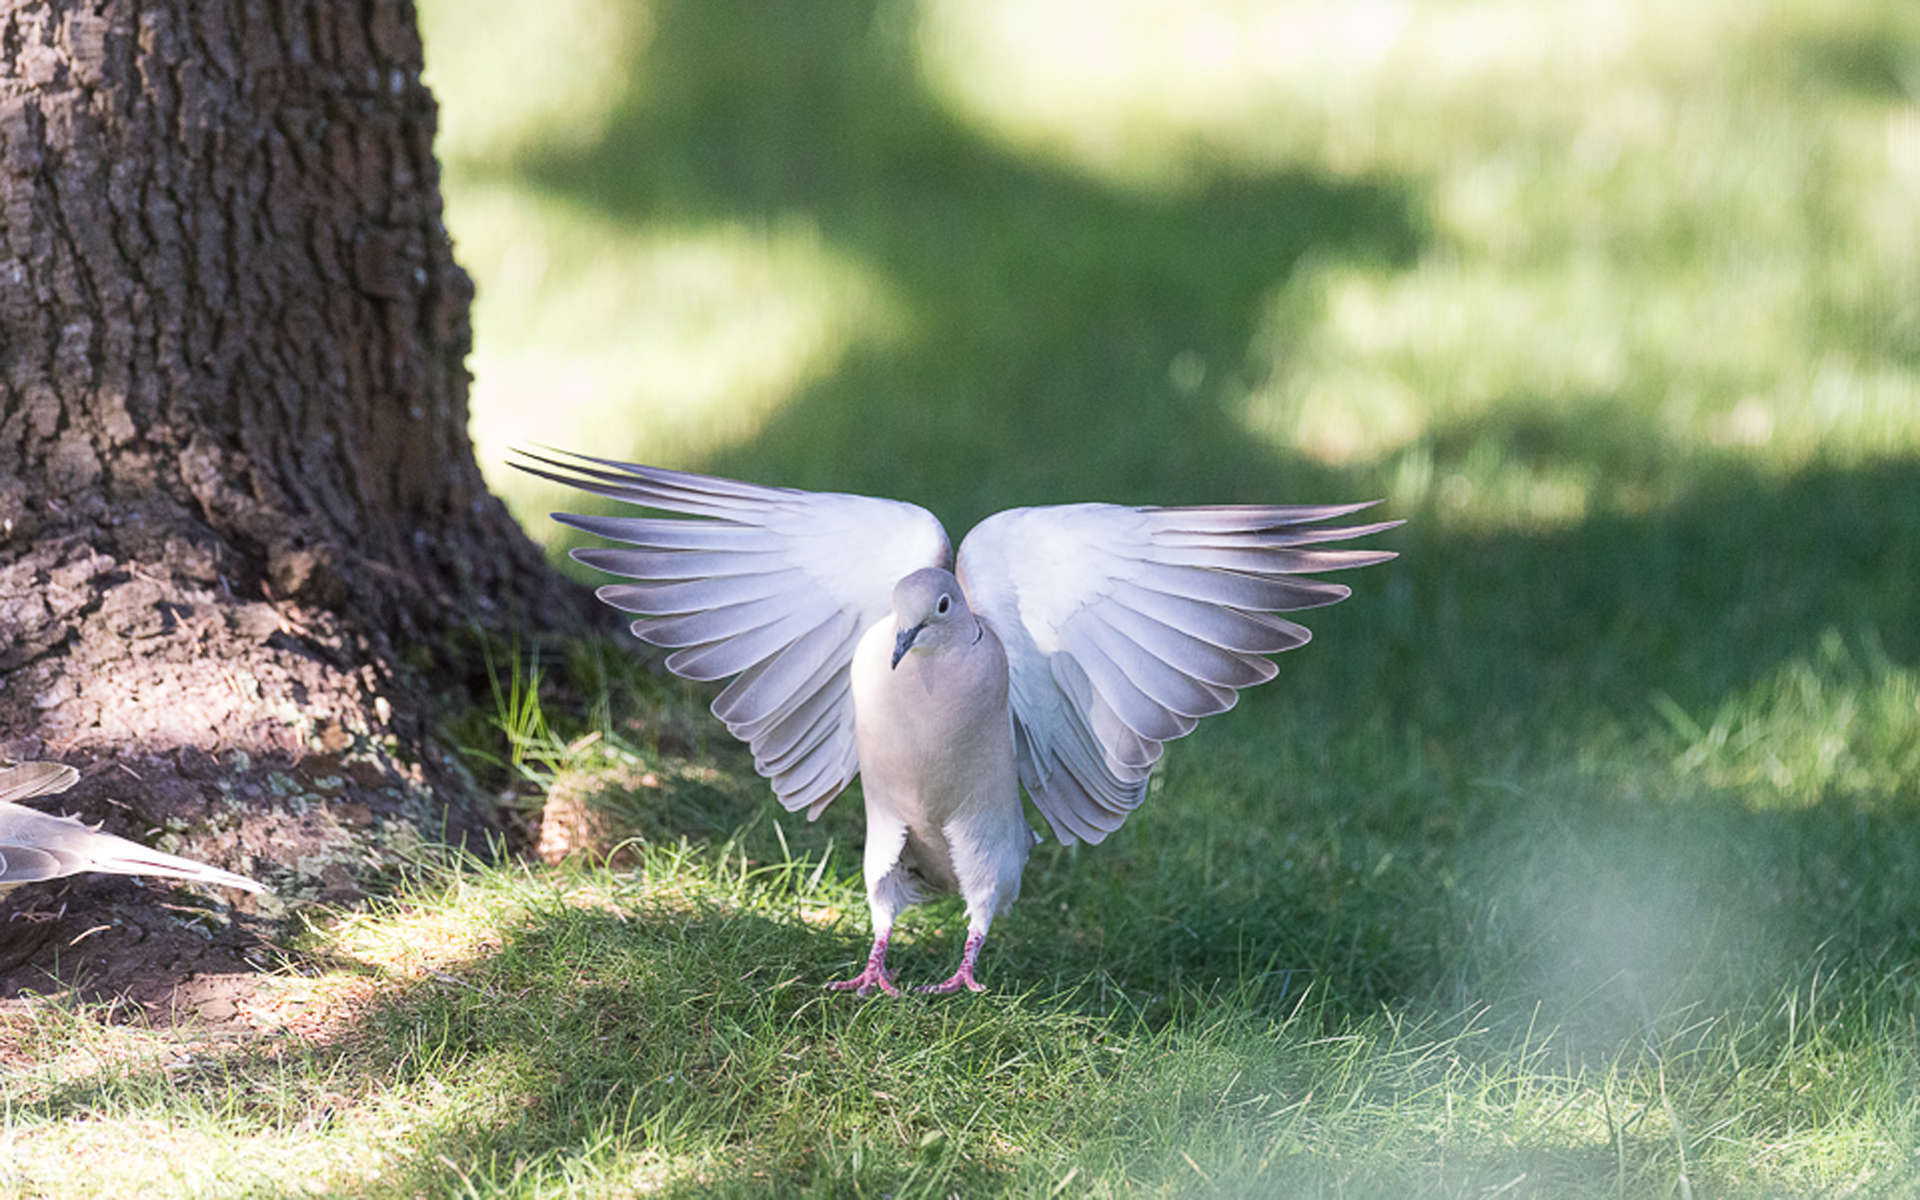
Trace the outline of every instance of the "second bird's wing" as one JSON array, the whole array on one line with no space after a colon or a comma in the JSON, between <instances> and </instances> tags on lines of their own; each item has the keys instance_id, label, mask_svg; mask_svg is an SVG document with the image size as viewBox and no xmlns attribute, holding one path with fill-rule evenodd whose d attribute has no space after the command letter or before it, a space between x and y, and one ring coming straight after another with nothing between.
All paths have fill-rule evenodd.
<instances>
[{"instance_id":1,"label":"second bird's wing","mask_svg":"<svg viewBox=\"0 0 1920 1200\"><path fill-rule=\"evenodd\" d=\"M89 872L177 878L262 893L267 889L252 879L196 861L158 851L95 829L72 817L58 817L16 804L0 802L0 892L21 884Z\"/></svg>"},{"instance_id":2,"label":"second bird's wing","mask_svg":"<svg viewBox=\"0 0 1920 1200\"><path fill-rule=\"evenodd\" d=\"M671 650L664 664L678 675L703 682L733 677L712 704L713 712L753 750L756 769L771 781L782 806L816 817L859 771L848 668L860 635L891 612L892 588L900 578L923 567L948 565L951 545L936 518L916 505L886 499L774 487L576 455L572 463L523 451L522 470L593 493L675 516L665 518L553 514L554 520L625 545L576 549L575 560L633 581L600 587L602 601L637 615L630 628L642 640Z\"/></svg>"},{"instance_id":3,"label":"second bird's wing","mask_svg":"<svg viewBox=\"0 0 1920 1200\"><path fill-rule=\"evenodd\" d=\"M0 803L21 800L40 795L64 792L80 779L78 771L72 767L61 763L48 761L29 761L0 768Z\"/></svg>"},{"instance_id":4,"label":"second bird's wing","mask_svg":"<svg viewBox=\"0 0 1920 1200\"><path fill-rule=\"evenodd\" d=\"M137 875L167 876L260 892L266 889L251 879L201 863L158 851L97 830L76 819L46 814L11 801L65 791L80 779L76 769L56 762L36 761L0 768L0 892L21 884L90 871Z\"/></svg>"},{"instance_id":5,"label":"second bird's wing","mask_svg":"<svg viewBox=\"0 0 1920 1200\"><path fill-rule=\"evenodd\" d=\"M1346 598L1350 588L1296 575L1369 565L1394 557L1393 552L1315 547L1387 529L1399 521L1347 527L1316 526L1368 506L1224 506L1169 508L1082 504L1010 510L991 517L972 530L960 546L957 570L968 604L999 635L1008 656L1017 763L1022 783L1061 841L1098 843L1117 828L1142 799L1165 742L1186 735L1202 717L1232 708L1239 690L1271 679L1278 669L1266 656L1306 643L1309 631L1272 613L1315 607Z\"/></svg>"}]
</instances>

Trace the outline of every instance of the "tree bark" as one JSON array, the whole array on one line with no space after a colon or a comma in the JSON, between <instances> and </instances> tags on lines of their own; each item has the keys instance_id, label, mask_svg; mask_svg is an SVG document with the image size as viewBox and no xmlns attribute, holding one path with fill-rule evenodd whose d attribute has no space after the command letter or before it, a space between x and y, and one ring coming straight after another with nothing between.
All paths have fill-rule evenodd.
<instances>
[{"instance_id":1,"label":"tree bark","mask_svg":"<svg viewBox=\"0 0 1920 1200\"><path fill-rule=\"evenodd\" d=\"M466 434L470 283L450 253L432 150L436 105L420 81L422 54L411 4L390 0L0 0L0 755L60 758L84 769L74 805L136 837L167 831L167 847L265 878L285 896L345 895L419 834L483 830L490 816L432 740L431 679L406 664L453 662L439 647L468 622L585 622L584 611L484 486Z\"/></svg>"}]
</instances>

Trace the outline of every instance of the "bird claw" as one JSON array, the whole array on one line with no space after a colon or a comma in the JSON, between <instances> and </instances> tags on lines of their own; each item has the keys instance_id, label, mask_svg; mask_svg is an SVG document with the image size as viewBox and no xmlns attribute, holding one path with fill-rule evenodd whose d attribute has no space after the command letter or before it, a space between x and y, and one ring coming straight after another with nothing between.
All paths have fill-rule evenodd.
<instances>
[{"instance_id":1,"label":"bird claw","mask_svg":"<svg viewBox=\"0 0 1920 1200\"><path fill-rule=\"evenodd\" d=\"M866 997L876 986L889 996L901 996L902 992L893 982L892 974L884 965L888 938L883 935L876 939L863 972L851 979L829 982L824 986L837 991L853 990L857 996ZM974 929L969 934L959 968L952 976L940 983L918 987L916 991L922 994L952 994L964 988L977 993L988 990L974 977L974 968L985 933Z\"/></svg>"},{"instance_id":2,"label":"bird claw","mask_svg":"<svg viewBox=\"0 0 1920 1200\"><path fill-rule=\"evenodd\" d=\"M891 973L875 964L870 964L861 974L851 979L830 982L825 985L828 989L838 991L853 990L856 996L863 997L869 995L876 986L888 996L902 996L900 989L892 982Z\"/></svg>"},{"instance_id":3,"label":"bird claw","mask_svg":"<svg viewBox=\"0 0 1920 1200\"><path fill-rule=\"evenodd\" d=\"M987 991L986 987L975 979L970 968L963 966L955 974L939 984L924 985L915 990L923 994L953 994L963 987L976 993Z\"/></svg>"},{"instance_id":4,"label":"bird claw","mask_svg":"<svg viewBox=\"0 0 1920 1200\"><path fill-rule=\"evenodd\" d=\"M886 969L885 960L888 941L888 933L882 932L875 939L863 971L852 979L830 982L825 985L828 989L838 991L853 990L857 996L865 997L877 986L888 995L897 997L902 994L892 981L892 973Z\"/></svg>"},{"instance_id":5,"label":"bird claw","mask_svg":"<svg viewBox=\"0 0 1920 1200\"><path fill-rule=\"evenodd\" d=\"M949 978L938 984L924 986L916 990L924 994L953 994L963 987L977 993L986 991L986 987L975 979L974 969L985 934L983 930L970 930L958 970Z\"/></svg>"}]
</instances>

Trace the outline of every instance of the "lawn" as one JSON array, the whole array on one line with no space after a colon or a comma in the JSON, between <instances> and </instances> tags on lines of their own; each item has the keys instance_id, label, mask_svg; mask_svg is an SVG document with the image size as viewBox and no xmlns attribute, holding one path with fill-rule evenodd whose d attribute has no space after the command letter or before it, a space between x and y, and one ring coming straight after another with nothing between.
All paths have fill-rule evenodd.
<instances>
[{"instance_id":1,"label":"lawn","mask_svg":"<svg viewBox=\"0 0 1920 1200\"><path fill-rule=\"evenodd\" d=\"M615 646L585 646L538 667L498 647L501 704L448 730L481 778L529 794L552 783L598 797L635 840L608 866L433 862L377 906L315 916L269 984L280 1033L237 1039L108 1024L66 1000L0 1032L0 1193L31 1195L1664 1196L1915 1195L1920 1182L1920 8L1900 0L1701 0L1697 3L945 0L764 6L739 0L422 0L451 231L476 284L473 431L491 479L536 537L563 550L548 509L582 503L504 468L504 447L527 440L771 482L912 498L960 532L997 508L1073 500L1327 502L1380 497L1400 559L1363 572L1272 682L1170 749L1150 802L1104 846L1037 850L1019 904L986 944L983 997L860 1001L820 989L865 955L857 796L812 825L781 813L692 690L658 681ZM965 918L945 905L907 917L895 962L914 981L950 971Z\"/></svg>"}]
</instances>

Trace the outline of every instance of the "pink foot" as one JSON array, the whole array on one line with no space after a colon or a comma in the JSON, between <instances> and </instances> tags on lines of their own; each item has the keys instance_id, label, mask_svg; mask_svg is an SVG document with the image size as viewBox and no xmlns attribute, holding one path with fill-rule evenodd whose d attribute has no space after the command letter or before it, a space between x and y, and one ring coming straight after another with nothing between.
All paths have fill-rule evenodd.
<instances>
[{"instance_id":1,"label":"pink foot","mask_svg":"<svg viewBox=\"0 0 1920 1200\"><path fill-rule=\"evenodd\" d=\"M952 994L963 987L974 992L985 992L985 986L977 981L974 975L974 969L981 946L984 941L984 933L976 931L969 934L959 969L948 979L938 984L922 986L917 991L930 994Z\"/></svg>"},{"instance_id":2,"label":"pink foot","mask_svg":"<svg viewBox=\"0 0 1920 1200\"><path fill-rule=\"evenodd\" d=\"M889 996L898 996L902 994L892 981L891 973L885 969L885 956L889 935L883 934L876 938L864 970L857 976L848 980L829 982L826 987L833 990L853 990L857 996L866 997L876 986Z\"/></svg>"}]
</instances>

